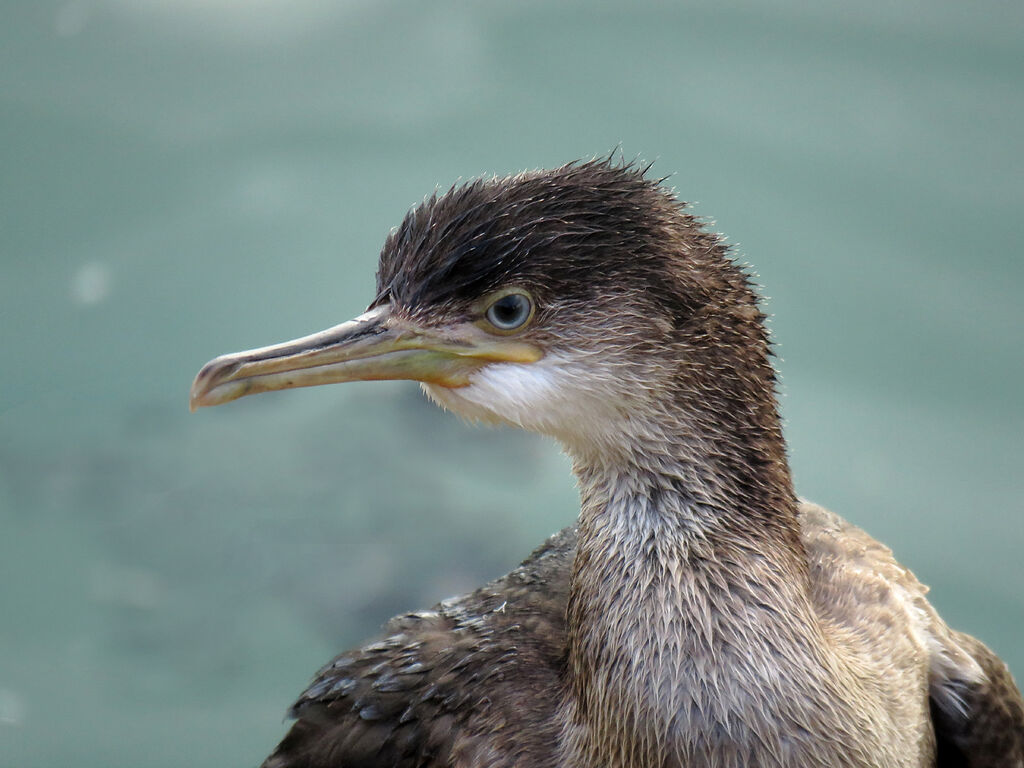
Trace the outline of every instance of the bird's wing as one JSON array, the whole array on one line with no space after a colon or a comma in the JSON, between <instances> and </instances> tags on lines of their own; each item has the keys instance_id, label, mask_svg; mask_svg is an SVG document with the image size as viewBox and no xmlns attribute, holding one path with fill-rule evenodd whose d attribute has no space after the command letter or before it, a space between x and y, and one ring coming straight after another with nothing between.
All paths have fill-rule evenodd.
<instances>
[{"instance_id":1,"label":"bird's wing","mask_svg":"<svg viewBox=\"0 0 1024 768\"><path fill-rule=\"evenodd\" d=\"M822 612L855 631L854 636L878 639L866 645L880 667L908 681L918 676L911 670L923 661L922 677L927 689L931 716L938 747L937 768L1024 768L1024 702L1006 665L978 639L949 629L926 598L927 588L893 558L891 551L862 530L818 506L804 501L800 506L801 532L812 571L812 580Z\"/></svg>"},{"instance_id":2,"label":"bird's wing","mask_svg":"<svg viewBox=\"0 0 1024 768\"><path fill-rule=\"evenodd\" d=\"M575 546L575 529L568 528L552 537L514 571L468 596L442 602L432 610L395 617L386 626L381 640L342 654L323 668L289 712L298 721L264 764L264 768L360 768L372 766L508 765L536 750L549 750L556 739L552 715L559 698L565 646L564 617L570 567ZM521 735L513 742L504 733Z\"/></svg>"},{"instance_id":3,"label":"bird's wing","mask_svg":"<svg viewBox=\"0 0 1024 768\"><path fill-rule=\"evenodd\" d=\"M940 620L941 630L936 632L940 651L934 654L931 667L930 696L932 716L938 743L938 768L1024 768L1024 701L1005 663L981 642L971 636L950 630Z\"/></svg>"}]
</instances>

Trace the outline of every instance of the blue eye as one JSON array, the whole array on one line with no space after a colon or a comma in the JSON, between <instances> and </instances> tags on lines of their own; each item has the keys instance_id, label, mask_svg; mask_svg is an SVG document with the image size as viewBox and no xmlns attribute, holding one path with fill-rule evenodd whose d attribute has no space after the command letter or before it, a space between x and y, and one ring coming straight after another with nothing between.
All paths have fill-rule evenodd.
<instances>
[{"instance_id":1,"label":"blue eye","mask_svg":"<svg viewBox=\"0 0 1024 768\"><path fill-rule=\"evenodd\" d=\"M496 329L504 331L514 330L526 324L533 312L533 304L530 298L525 293L513 292L500 297L491 304L486 311L486 318Z\"/></svg>"}]
</instances>

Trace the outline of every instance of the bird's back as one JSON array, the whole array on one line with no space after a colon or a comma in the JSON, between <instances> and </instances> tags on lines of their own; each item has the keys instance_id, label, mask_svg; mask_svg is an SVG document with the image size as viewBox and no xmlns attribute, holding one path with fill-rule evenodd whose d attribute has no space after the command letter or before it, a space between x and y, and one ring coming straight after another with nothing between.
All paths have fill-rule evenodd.
<instances>
[{"instance_id":1,"label":"bird's back","mask_svg":"<svg viewBox=\"0 0 1024 768\"><path fill-rule=\"evenodd\" d=\"M860 679L848 694L869 696L884 708L884 715L913 743L937 742L934 765L939 768L988 767L1024 768L1024 713L1020 695L1005 664L979 640L949 628L926 599L927 587L895 560L891 550L860 529L818 505L806 502L800 505L800 530L811 570L812 597L837 654Z\"/></svg>"}]
</instances>

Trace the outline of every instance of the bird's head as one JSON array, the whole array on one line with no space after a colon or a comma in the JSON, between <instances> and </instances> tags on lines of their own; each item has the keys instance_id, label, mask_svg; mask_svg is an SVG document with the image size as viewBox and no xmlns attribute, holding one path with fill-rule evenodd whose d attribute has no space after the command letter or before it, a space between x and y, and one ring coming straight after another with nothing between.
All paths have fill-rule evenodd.
<instances>
[{"instance_id":1,"label":"bird's head","mask_svg":"<svg viewBox=\"0 0 1024 768\"><path fill-rule=\"evenodd\" d=\"M652 410L676 401L681 387L699 398L717 392L727 403L747 400L740 389L771 387L762 319L744 273L727 258L719 238L703 230L670 192L635 166L593 161L509 177L474 181L423 201L389 236L381 252L376 297L364 315L325 331L286 343L217 358L203 367L192 386L191 407L215 405L263 391L354 380L403 379L419 380L432 399L461 415L476 420L505 423L554 436L574 450L593 450L619 443L624 433L650 428Z\"/></svg>"}]
</instances>

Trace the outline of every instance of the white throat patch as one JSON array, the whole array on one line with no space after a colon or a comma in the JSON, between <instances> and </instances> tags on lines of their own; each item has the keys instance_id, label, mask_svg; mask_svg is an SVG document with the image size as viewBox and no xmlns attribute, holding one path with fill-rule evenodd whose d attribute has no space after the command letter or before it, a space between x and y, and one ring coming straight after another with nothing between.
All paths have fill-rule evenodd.
<instances>
[{"instance_id":1,"label":"white throat patch","mask_svg":"<svg viewBox=\"0 0 1024 768\"><path fill-rule=\"evenodd\" d=\"M607 432L614 428L616 409L606 394L615 388L601 387L595 379L593 370L572 360L556 355L549 355L534 363L498 363L485 366L471 376L469 385L459 388L447 388L424 383L423 388L433 400L463 417L488 423L503 423L555 437L565 442L572 442L584 436L596 437L594 431Z\"/></svg>"}]
</instances>

